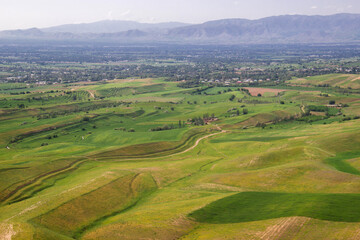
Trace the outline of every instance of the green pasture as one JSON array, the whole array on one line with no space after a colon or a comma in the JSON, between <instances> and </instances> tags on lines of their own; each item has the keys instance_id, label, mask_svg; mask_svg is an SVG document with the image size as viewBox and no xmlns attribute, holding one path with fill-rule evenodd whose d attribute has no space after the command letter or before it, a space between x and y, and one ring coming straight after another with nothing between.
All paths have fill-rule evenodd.
<instances>
[{"instance_id":1,"label":"green pasture","mask_svg":"<svg viewBox=\"0 0 360 240\"><path fill-rule=\"evenodd\" d=\"M220 224L229 223L257 221L274 218L297 216L303 216L323 220L345 222L360 222L360 194L305 194L283 193L261 192L242 192L213 202L205 207L194 212L189 215L199 222L216 223Z\"/></svg>"},{"instance_id":2,"label":"green pasture","mask_svg":"<svg viewBox=\"0 0 360 240\"><path fill-rule=\"evenodd\" d=\"M331 239L357 239L355 234L360 225L359 192L360 186L360 126L359 122L360 104L358 95L339 92L337 87L317 87L319 82L333 81L339 77L331 75L308 79L313 85L290 86L278 95L265 93L260 97L253 97L235 87L206 87L185 89L177 87L177 82L167 82L163 79L126 79L83 84L58 85L53 93L50 86L0 85L0 236L4 236L12 229L12 239L247 239L297 239ZM348 104L344 107L326 108L330 100ZM195 125L194 119L211 118L206 125ZM350 81L343 76L339 81Z\"/></svg>"}]
</instances>

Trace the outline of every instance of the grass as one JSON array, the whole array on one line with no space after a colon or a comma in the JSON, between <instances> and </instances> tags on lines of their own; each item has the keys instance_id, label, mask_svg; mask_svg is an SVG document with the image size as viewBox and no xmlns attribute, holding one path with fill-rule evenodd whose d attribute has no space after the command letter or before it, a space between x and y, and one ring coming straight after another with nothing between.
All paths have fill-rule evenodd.
<instances>
[{"instance_id":1,"label":"grass","mask_svg":"<svg viewBox=\"0 0 360 240\"><path fill-rule=\"evenodd\" d=\"M153 157L164 156L184 151L194 145L196 140L201 137L209 134L209 132L198 129L193 129L193 130L185 134L182 140L178 142L161 142L142 144L138 145L134 145L116 150L108 151L110 152L105 152L91 156L97 159L113 159L130 158Z\"/></svg>"},{"instance_id":2,"label":"grass","mask_svg":"<svg viewBox=\"0 0 360 240\"><path fill-rule=\"evenodd\" d=\"M360 171L354 167L349 164L346 160L352 159L360 157L360 152L345 152L341 153L338 153L335 157L331 157L325 160L326 163L334 167L338 170L344 172L357 175L360 175Z\"/></svg>"},{"instance_id":3,"label":"grass","mask_svg":"<svg viewBox=\"0 0 360 240\"><path fill-rule=\"evenodd\" d=\"M305 194L283 193L261 192L242 192L216 201L190 214L189 216L200 222L220 224L257 221L275 218L298 216L302 216L321 220L345 222L360 222L360 194Z\"/></svg>"},{"instance_id":4,"label":"grass","mask_svg":"<svg viewBox=\"0 0 360 240\"><path fill-rule=\"evenodd\" d=\"M311 239L334 227L342 236L328 235L328 239L344 236L352 236L360 215L356 206L360 187L359 162L360 120L340 121L344 116L329 116L326 120L312 114L306 121L283 120L292 115L300 120L301 106L326 106L330 98L350 106L339 111L353 118L360 110L358 95L336 92L336 88L326 88L331 97L320 96L320 87L291 87L277 96L270 94L259 97L250 96L234 87L216 87L203 90L178 88L175 82L166 82L162 79L125 79L96 83L60 85L54 90L69 92L63 96L63 92L51 92L48 86L29 86L30 93L11 95L24 89L10 89L18 86L4 85L1 91L2 97L7 99L0 109L0 167L0 237L9 224L14 224L15 239L130 239L152 238L156 239L189 238L209 239L234 238L251 239L266 233L293 216L304 216L317 227L301 233L301 239ZM191 119L213 114L219 119L204 126L185 124ZM303 220L282 228L286 237L296 233ZM154 132L149 129L173 125L175 129ZM198 141L202 137L222 130L227 131ZM194 221L197 210L203 213ZM20 109L18 103L24 103L27 107ZM248 109L248 114L243 114L242 108ZM44 99L27 101L32 97ZM261 127L255 127L259 123L267 123ZM235 100L228 100L234 94Z\"/></svg>"},{"instance_id":5,"label":"grass","mask_svg":"<svg viewBox=\"0 0 360 240\"><path fill-rule=\"evenodd\" d=\"M292 84L309 85L322 85L327 84L328 86L335 87L347 88L349 87L355 89L359 89L360 87L360 82L359 75L355 74L329 74L327 75L313 76L311 77L295 79L288 81Z\"/></svg>"},{"instance_id":6,"label":"grass","mask_svg":"<svg viewBox=\"0 0 360 240\"><path fill-rule=\"evenodd\" d=\"M120 178L100 188L72 200L45 214L34 219L33 221L46 227L53 230L62 232L64 234L76 236L80 234L88 228L103 219L121 211L132 205L141 195L153 190L156 186L151 177L131 174ZM96 202L92 201L96 197Z\"/></svg>"}]
</instances>

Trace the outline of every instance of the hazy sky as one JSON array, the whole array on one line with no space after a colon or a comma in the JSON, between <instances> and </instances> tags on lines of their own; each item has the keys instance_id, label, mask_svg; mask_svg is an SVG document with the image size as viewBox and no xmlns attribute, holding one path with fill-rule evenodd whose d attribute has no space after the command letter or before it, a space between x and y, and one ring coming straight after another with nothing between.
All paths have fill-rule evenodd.
<instances>
[{"instance_id":1,"label":"hazy sky","mask_svg":"<svg viewBox=\"0 0 360 240\"><path fill-rule=\"evenodd\" d=\"M117 20L133 20L143 22L154 22L177 21L191 23L199 23L211 20L227 18L240 18L255 19L268 16L289 14L326 15L337 13L360 13L360 0L0 0L0 30L36 27L44 27L70 23L74 23L91 22L108 19Z\"/></svg>"}]
</instances>

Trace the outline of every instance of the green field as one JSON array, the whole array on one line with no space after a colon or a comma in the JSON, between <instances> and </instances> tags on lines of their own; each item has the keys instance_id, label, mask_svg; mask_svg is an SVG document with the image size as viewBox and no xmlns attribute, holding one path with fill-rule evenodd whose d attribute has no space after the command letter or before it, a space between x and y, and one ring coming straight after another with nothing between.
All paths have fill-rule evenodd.
<instances>
[{"instance_id":1,"label":"green field","mask_svg":"<svg viewBox=\"0 0 360 240\"><path fill-rule=\"evenodd\" d=\"M311 77L294 79L289 81L290 84L303 85L321 86L326 87L333 87L348 88L359 89L360 87L360 75L356 74L329 74L327 75L313 76Z\"/></svg>"},{"instance_id":2,"label":"green field","mask_svg":"<svg viewBox=\"0 0 360 240\"><path fill-rule=\"evenodd\" d=\"M214 202L201 209L189 215L199 222L216 223L218 224L257 221L284 217L301 216L323 220L345 222L360 222L360 194L316 194L312 193L308 194L260 192L243 192Z\"/></svg>"},{"instance_id":3,"label":"green field","mask_svg":"<svg viewBox=\"0 0 360 240\"><path fill-rule=\"evenodd\" d=\"M356 76L326 75L291 81L289 86L281 86L285 91L278 94L265 90L261 97L249 95L239 87L215 87L179 88L176 82L167 82L163 79L129 79L95 82L49 85L0 84L0 239L359 239L360 214L360 96L355 92L340 92L338 86L358 90ZM330 84L324 88L318 84ZM334 106L328 106L331 100Z\"/></svg>"}]
</instances>

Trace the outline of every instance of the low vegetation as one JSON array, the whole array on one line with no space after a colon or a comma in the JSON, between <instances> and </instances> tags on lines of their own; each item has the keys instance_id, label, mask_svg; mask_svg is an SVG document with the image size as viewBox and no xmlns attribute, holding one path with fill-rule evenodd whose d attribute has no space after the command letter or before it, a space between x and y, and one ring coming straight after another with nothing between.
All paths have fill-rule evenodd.
<instances>
[{"instance_id":1,"label":"low vegetation","mask_svg":"<svg viewBox=\"0 0 360 240\"><path fill-rule=\"evenodd\" d=\"M181 81L167 81L163 78L134 78L59 84L54 90L52 85L33 85L24 91L24 84L0 84L2 102L0 110L0 227L0 236L5 236L13 228L12 239L255 239L352 239L357 239L356 232L360 225L360 123L360 101L355 76L337 85L334 75L305 78L305 83L295 79L284 85L245 88L238 86L194 86ZM328 82L329 86L318 86ZM345 89L353 92L341 92ZM12 94L17 91L25 93Z\"/></svg>"}]
</instances>

